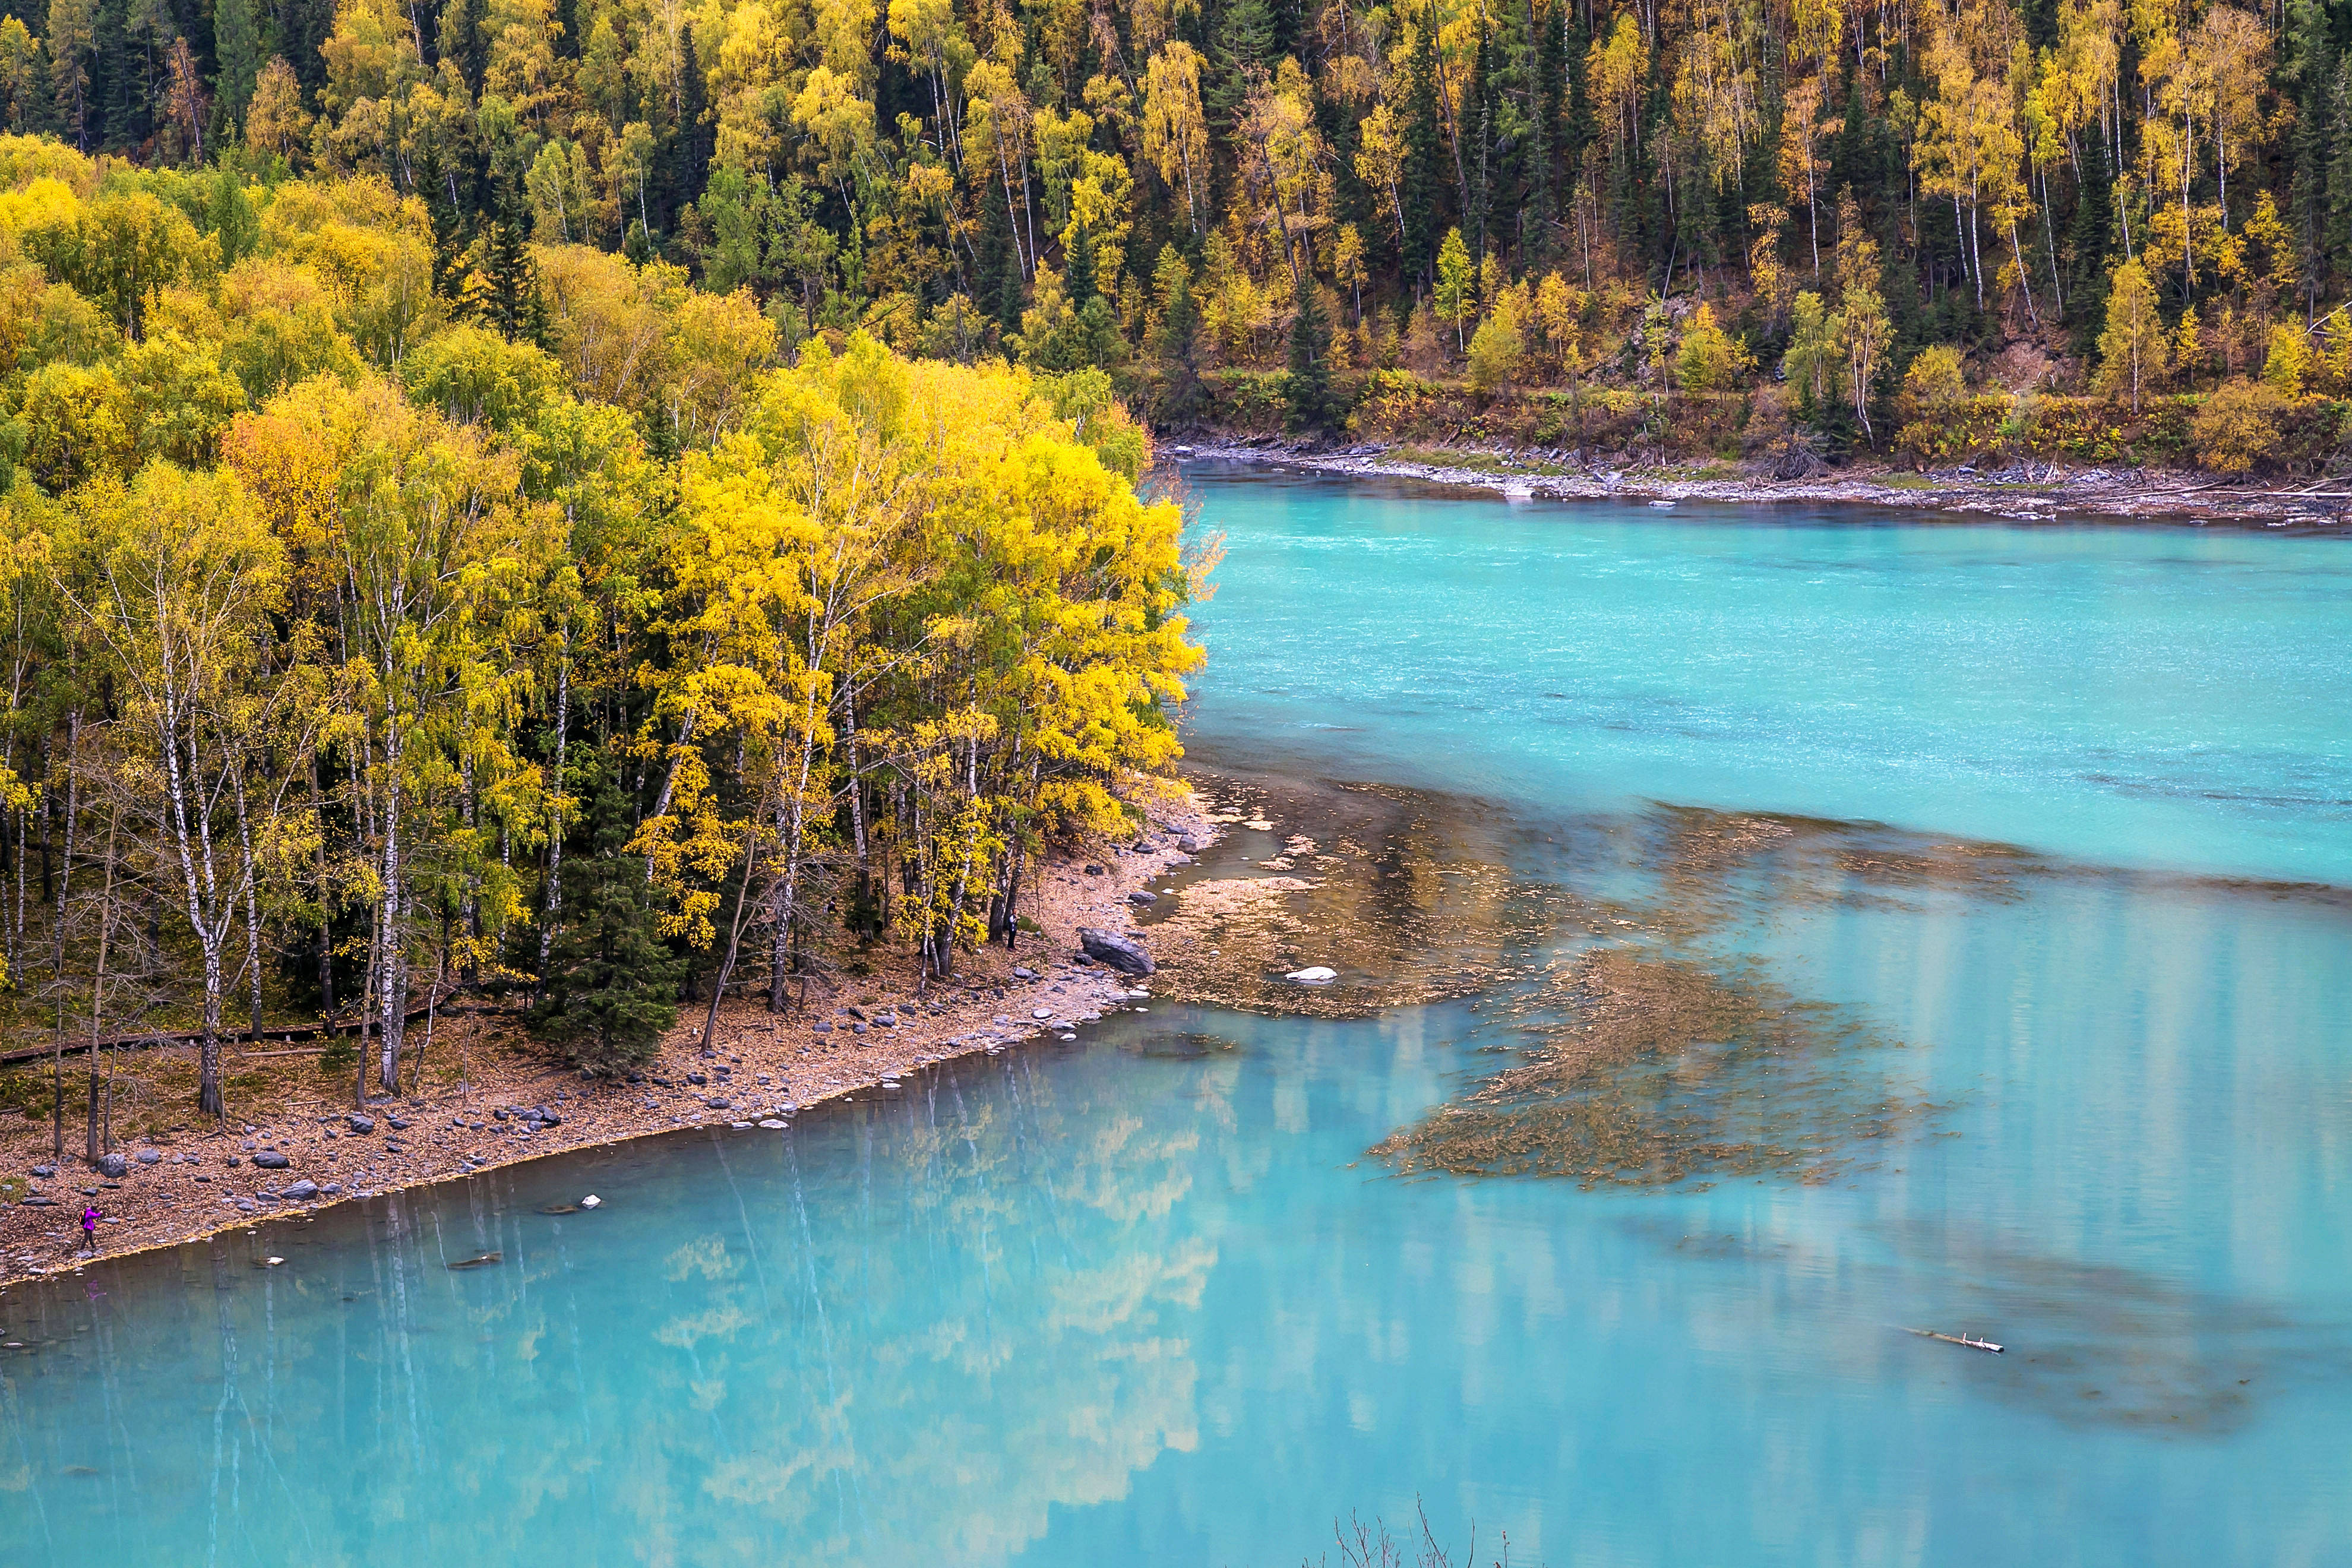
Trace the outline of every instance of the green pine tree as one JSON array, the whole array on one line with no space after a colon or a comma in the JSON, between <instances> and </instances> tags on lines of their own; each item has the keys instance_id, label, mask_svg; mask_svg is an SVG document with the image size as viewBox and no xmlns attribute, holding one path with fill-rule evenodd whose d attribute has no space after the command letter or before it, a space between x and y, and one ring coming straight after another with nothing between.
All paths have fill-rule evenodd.
<instances>
[{"instance_id":1,"label":"green pine tree","mask_svg":"<svg viewBox=\"0 0 2352 1568\"><path fill-rule=\"evenodd\" d=\"M2088 137L2082 177L2067 242L2067 300L2071 339L2076 354L2086 358L2094 352L2105 316L2112 225L2113 192L2104 136Z\"/></svg>"},{"instance_id":2,"label":"green pine tree","mask_svg":"<svg viewBox=\"0 0 2352 1568\"><path fill-rule=\"evenodd\" d=\"M1555 190L1555 149L1559 142L1559 89L1566 74L1561 45L1561 5L1539 12L1534 0L1525 0L1528 26L1535 37L1533 80L1530 85L1530 126L1525 150L1527 202L1523 216L1528 269L1539 271L1553 253L1557 207Z\"/></svg>"},{"instance_id":3,"label":"green pine tree","mask_svg":"<svg viewBox=\"0 0 2352 1568\"><path fill-rule=\"evenodd\" d=\"M1493 246L1489 233L1496 172L1495 139L1498 129L1498 91L1491 64L1492 42L1488 29L1481 28L1464 112L1474 142L1470 163L1471 209L1468 215L1468 240L1474 256L1484 258Z\"/></svg>"},{"instance_id":4,"label":"green pine tree","mask_svg":"<svg viewBox=\"0 0 2352 1568\"><path fill-rule=\"evenodd\" d=\"M1201 317L1192 287L1190 272L1171 248L1163 251L1160 266L1169 272L1171 281L1151 347L1164 367L1166 377L1160 402L1161 419L1179 424L1198 416L1204 392L1199 378L1198 333Z\"/></svg>"},{"instance_id":5,"label":"green pine tree","mask_svg":"<svg viewBox=\"0 0 2352 1568\"><path fill-rule=\"evenodd\" d=\"M568 1063L614 1076L652 1058L663 1031L674 1023L685 966L660 935L658 900L647 881L644 859L625 853L634 814L609 765L598 757L584 781L590 808L569 841L578 851L562 865L561 909L549 917L555 924L548 960L528 1022L534 1032L558 1047Z\"/></svg>"},{"instance_id":6,"label":"green pine tree","mask_svg":"<svg viewBox=\"0 0 2352 1568\"><path fill-rule=\"evenodd\" d=\"M216 0L214 11L215 60L218 68L215 84L217 124L233 131L242 128L245 113L254 93L264 58L259 19L255 0Z\"/></svg>"},{"instance_id":7,"label":"green pine tree","mask_svg":"<svg viewBox=\"0 0 2352 1568\"><path fill-rule=\"evenodd\" d=\"M1217 125L1229 128L1234 123L1252 81L1265 74L1277 56L1274 17L1266 0L1232 0L1216 28L1210 50L1213 76L1204 86L1204 106Z\"/></svg>"},{"instance_id":8,"label":"green pine tree","mask_svg":"<svg viewBox=\"0 0 2352 1568\"><path fill-rule=\"evenodd\" d=\"M1288 427L1297 433L1320 431L1329 426L1334 410L1329 369L1330 331L1310 279L1298 284L1290 336L1286 390Z\"/></svg>"},{"instance_id":9,"label":"green pine tree","mask_svg":"<svg viewBox=\"0 0 2352 1568\"><path fill-rule=\"evenodd\" d=\"M218 239L223 266L232 266L257 247L260 233L258 215L244 189L243 183L230 168L224 166L215 174L208 195L205 227Z\"/></svg>"},{"instance_id":10,"label":"green pine tree","mask_svg":"<svg viewBox=\"0 0 2352 1568\"><path fill-rule=\"evenodd\" d=\"M1408 64L1408 86L1404 104L1404 167L1402 178L1405 236L1402 260L1403 277L1418 285L1430 278L1438 237L1443 226L1443 153L1436 83L1435 13L1433 5L1416 23L1416 39Z\"/></svg>"},{"instance_id":11,"label":"green pine tree","mask_svg":"<svg viewBox=\"0 0 2352 1568\"><path fill-rule=\"evenodd\" d=\"M2347 53L2338 61L2331 93L2332 143L2327 157L2326 208L2323 231L2323 249L2332 260L2334 273L2340 282L2352 279L2352 53Z\"/></svg>"},{"instance_id":12,"label":"green pine tree","mask_svg":"<svg viewBox=\"0 0 2352 1568\"><path fill-rule=\"evenodd\" d=\"M528 220L520 210L520 204L509 198L499 203L499 216L489 225L484 236L486 291L479 309L485 320L509 340L544 345L548 320L535 263L530 253Z\"/></svg>"}]
</instances>

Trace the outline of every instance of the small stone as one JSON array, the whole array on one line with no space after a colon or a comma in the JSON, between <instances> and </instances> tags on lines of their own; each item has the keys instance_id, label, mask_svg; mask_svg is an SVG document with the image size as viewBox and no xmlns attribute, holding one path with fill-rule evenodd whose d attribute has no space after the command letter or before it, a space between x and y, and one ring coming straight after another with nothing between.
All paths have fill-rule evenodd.
<instances>
[{"instance_id":1,"label":"small stone","mask_svg":"<svg viewBox=\"0 0 2352 1568\"><path fill-rule=\"evenodd\" d=\"M1148 890L1137 890L1127 894L1128 902L1139 906L1147 906L1157 902L1157 895Z\"/></svg>"},{"instance_id":2,"label":"small stone","mask_svg":"<svg viewBox=\"0 0 2352 1568\"><path fill-rule=\"evenodd\" d=\"M1016 978L1024 980L1034 980L1039 977L1034 971L1026 967L1016 967L1013 973Z\"/></svg>"},{"instance_id":3,"label":"small stone","mask_svg":"<svg viewBox=\"0 0 2352 1568\"><path fill-rule=\"evenodd\" d=\"M389 1127L395 1131L405 1131L410 1127L411 1121L399 1116L387 1114L385 1120Z\"/></svg>"},{"instance_id":4,"label":"small stone","mask_svg":"<svg viewBox=\"0 0 2352 1568\"><path fill-rule=\"evenodd\" d=\"M253 1163L258 1169L279 1170L289 1168L290 1161L286 1154L274 1151L263 1151L253 1154Z\"/></svg>"},{"instance_id":5,"label":"small stone","mask_svg":"<svg viewBox=\"0 0 2352 1568\"><path fill-rule=\"evenodd\" d=\"M703 1072L689 1072L687 1076L688 1081L695 1086L701 1087L707 1086L709 1081L708 1076Z\"/></svg>"},{"instance_id":6,"label":"small stone","mask_svg":"<svg viewBox=\"0 0 2352 1568\"><path fill-rule=\"evenodd\" d=\"M598 1195L591 1194L582 1199L579 1206L584 1209L593 1209L600 1206L602 1200Z\"/></svg>"},{"instance_id":7,"label":"small stone","mask_svg":"<svg viewBox=\"0 0 2352 1568\"><path fill-rule=\"evenodd\" d=\"M372 1117L357 1113L352 1113L345 1117L345 1122L352 1131L362 1134L373 1133L375 1129L375 1122Z\"/></svg>"},{"instance_id":8,"label":"small stone","mask_svg":"<svg viewBox=\"0 0 2352 1568\"><path fill-rule=\"evenodd\" d=\"M340 1194L342 1190L341 1185L336 1183L329 1183L318 1188L319 1194L324 1196L331 1196Z\"/></svg>"},{"instance_id":9,"label":"small stone","mask_svg":"<svg viewBox=\"0 0 2352 1568\"><path fill-rule=\"evenodd\" d=\"M236 1202L236 1206L240 1212L249 1214L257 1212L257 1206L254 1201L247 1199L240 1199Z\"/></svg>"},{"instance_id":10,"label":"small stone","mask_svg":"<svg viewBox=\"0 0 2352 1568\"><path fill-rule=\"evenodd\" d=\"M867 1032L867 1026L863 1022L852 1024L851 1027L854 1033L861 1036Z\"/></svg>"},{"instance_id":11,"label":"small stone","mask_svg":"<svg viewBox=\"0 0 2352 1568\"><path fill-rule=\"evenodd\" d=\"M56 1166L45 1163L33 1166L30 1173L37 1177L46 1179L54 1177L56 1173Z\"/></svg>"},{"instance_id":12,"label":"small stone","mask_svg":"<svg viewBox=\"0 0 2352 1568\"><path fill-rule=\"evenodd\" d=\"M761 1120L758 1125L761 1128L767 1130L784 1130L789 1124L782 1120L771 1117Z\"/></svg>"},{"instance_id":13,"label":"small stone","mask_svg":"<svg viewBox=\"0 0 2352 1568\"><path fill-rule=\"evenodd\" d=\"M510 1119L509 1110L503 1108L493 1109L492 1118L502 1122Z\"/></svg>"},{"instance_id":14,"label":"small stone","mask_svg":"<svg viewBox=\"0 0 2352 1568\"><path fill-rule=\"evenodd\" d=\"M1099 876L1105 874L1105 868L1099 864L1089 864L1085 867L1086 874L1091 876Z\"/></svg>"},{"instance_id":15,"label":"small stone","mask_svg":"<svg viewBox=\"0 0 2352 1568\"><path fill-rule=\"evenodd\" d=\"M866 1018L867 1015L860 1008L855 1005L851 1005L842 1009L852 1018L861 1020Z\"/></svg>"},{"instance_id":16,"label":"small stone","mask_svg":"<svg viewBox=\"0 0 2352 1568\"><path fill-rule=\"evenodd\" d=\"M709 1109L716 1110L725 1110L730 1107L731 1101L726 1097L713 1097L706 1102Z\"/></svg>"},{"instance_id":17,"label":"small stone","mask_svg":"<svg viewBox=\"0 0 2352 1568\"><path fill-rule=\"evenodd\" d=\"M1289 973L1285 975L1286 980L1295 984L1313 985L1327 984L1338 979L1337 972L1328 966L1315 965Z\"/></svg>"},{"instance_id":18,"label":"small stone","mask_svg":"<svg viewBox=\"0 0 2352 1568\"><path fill-rule=\"evenodd\" d=\"M134 1156L141 1164L151 1165L161 1163L163 1157L161 1152L154 1149L150 1148L138 1151Z\"/></svg>"},{"instance_id":19,"label":"small stone","mask_svg":"<svg viewBox=\"0 0 2352 1568\"><path fill-rule=\"evenodd\" d=\"M819 1034L828 1034L833 1032L834 1025L828 1020L817 1020L812 1026L814 1032Z\"/></svg>"},{"instance_id":20,"label":"small stone","mask_svg":"<svg viewBox=\"0 0 2352 1568\"><path fill-rule=\"evenodd\" d=\"M320 1189L316 1184L306 1178L295 1181L280 1190L279 1195L285 1202L304 1202L319 1194Z\"/></svg>"},{"instance_id":21,"label":"small stone","mask_svg":"<svg viewBox=\"0 0 2352 1568\"><path fill-rule=\"evenodd\" d=\"M228 1166L233 1168L240 1165L241 1162L239 1156L232 1155L227 1157L226 1162Z\"/></svg>"},{"instance_id":22,"label":"small stone","mask_svg":"<svg viewBox=\"0 0 2352 1568\"><path fill-rule=\"evenodd\" d=\"M1040 1020L1050 1019L1053 1016L1053 1009L1041 1007L1034 1010L1032 1016L1034 1019Z\"/></svg>"}]
</instances>

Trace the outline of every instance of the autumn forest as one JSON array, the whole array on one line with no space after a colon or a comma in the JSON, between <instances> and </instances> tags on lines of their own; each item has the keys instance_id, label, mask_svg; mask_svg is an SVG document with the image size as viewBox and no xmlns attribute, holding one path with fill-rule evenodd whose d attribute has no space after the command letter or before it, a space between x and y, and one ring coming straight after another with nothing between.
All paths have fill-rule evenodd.
<instances>
[{"instance_id":1,"label":"autumn forest","mask_svg":"<svg viewBox=\"0 0 2352 1568\"><path fill-rule=\"evenodd\" d=\"M2337 456L2352 371L2352 5L2063 0L1727 5L1024 0L61 0L0 26L0 339L9 660L0 872L16 1041L179 1023L204 1040L204 1108L219 1110L218 1042L286 1015L370 1020L357 1085L397 1086L415 1005L457 984L520 993L542 1035L593 1072L643 1052L681 997L756 990L777 1006L835 936L899 942L942 975L975 943L1018 939L1024 868L1056 839L1123 830L1176 750L1171 714L1199 657L1185 626L1214 552L1186 552L1179 507L1138 496L1156 426L1485 438L1808 472L1860 457L1919 466L1999 455L2306 471Z\"/></svg>"}]
</instances>

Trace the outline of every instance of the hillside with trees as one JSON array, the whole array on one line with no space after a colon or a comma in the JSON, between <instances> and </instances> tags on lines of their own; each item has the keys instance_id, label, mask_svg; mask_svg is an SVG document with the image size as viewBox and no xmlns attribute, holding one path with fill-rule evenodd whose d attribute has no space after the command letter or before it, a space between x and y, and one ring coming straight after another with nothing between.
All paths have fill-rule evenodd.
<instances>
[{"instance_id":1,"label":"hillside with trees","mask_svg":"<svg viewBox=\"0 0 2352 1568\"><path fill-rule=\"evenodd\" d=\"M177 1024L205 1039L205 1107L218 1109L217 1042L287 1015L373 1019L375 1081L396 1084L412 999L456 984L523 992L538 1028L592 1068L641 1053L680 994L759 987L779 1006L824 939L902 942L933 974L1020 926L1024 868L1054 840L1118 829L1176 751L1170 712L1196 658L1182 614L1202 582L1174 506L1137 498L1153 424L1726 459L1788 476L1837 461L2033 458L2332 472L2352 384L2352 5L1701 5L1229 4L822 0L451 0L446 5L58 0L40 18L0 17L0 421L9 688L0 759L0 932L17 1037Z\"/></svg>"},{"instance_id":2,"label":"hillside with trees","mask_svg":"<svg viewBox=\"0 0 2352 1568\"><path fill-rule=\"evenodd\" d=\"M425 245L398 284L507 334L541 342L598 250L650 268L642 288L748 299L786 354L809 335L866 331L908 356L1108 370L1139 409L1163 424L1467 435L1807 462L1863 447L1923 463L1984 452L2306 468L2335 456L2352 348L2352 7L2338 0L2062 0L1610 5L1581 0L1454 0L1359 7L1342 0L56 0L46 16L0 21L0 103L7 126L158 171L226 167L257 189L297 178L378 181L404 216L370 220ZM243 244L197 188L149 184L236 262ZM138 337L136 269L116 279L121 329ZM381 361L401 351L373 324L352 344Z\"/></svg>"}]
</instances>

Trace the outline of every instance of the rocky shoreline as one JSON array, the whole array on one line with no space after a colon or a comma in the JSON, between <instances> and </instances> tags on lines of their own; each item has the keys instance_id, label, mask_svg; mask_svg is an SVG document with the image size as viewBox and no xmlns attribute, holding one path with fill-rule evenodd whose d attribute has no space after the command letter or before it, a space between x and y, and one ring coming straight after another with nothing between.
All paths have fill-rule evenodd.
<instances>
[{"instance_id":1,"label":"rocky shoreline","mask_svg":"<svg viewBox=\"0 0 2352 1568\"><path fill-rule=\"evenodd\" d=\"M571 1151L701 1126L782 1128L809 1107L869 1091L893 1092L917 1070L960 1056L997 1052L1047 1034L1065 1038L1112 1011L1148 1006L1150 977L1121 972L1126 949L1148 956L1149 933L1134 929L1133 915L1155 898L1147 887L1213 840L1216 831L1191 799L1156 809L1139 839L1041 868L1025 912L1042 928L1017 953L995 946L967 956L953 978L919 986L911 959L870 953L873 971L785 1016L748 999L723 1006L711 1041L699 1039L700 1008L685 1008L654 1060L623 1081L585 1079L500 1037L512 1023L496 1016L462 1021L475 1032L462 1079L355 1110L351 1094L303 1081L263 1117L247 1113L219 1128L160 1132L131 1141L93 1170L74 1154L81 1135L78 1113L69 1117L67 1160L53 1159L48 1121L0 1122L0 1284L78 1269L96 1260L184 1244L223 1231ZM79 1251L79 1213L86 1203L104 1210L96 1256ZM459 1051L458 1028L446 1029L445 1051Z\"/></svg>"},{"instance_id":2,"label":"rocky shoreline","mask_svg":"<svg viewBox=\"0 0 2352 1568\"><path fill-rule=\"evenodd\" d=\"M1247 463L1347 477L1394 479L1486 490L1516 500L1643 500L1666 509L1679 502L1859 504L2040 521L2084 517L2229 524L2315 531L2352 530L2352 482L2332 481L2333 491L2233 485L2208 475L2164 470L2025 465L1990 471L1965 466L1917 473L1884 468L1853 468L1812 479L1780 480L1760 473L1706 479L1672 467L1620 468L1584 464L1570 450L1462 451L1476 466L1455 466L1395 458L1392 446L1369 444L1335 447L1285 439L1203 437L1185 445L1171 440L1160 448L1164 458Z\"/></svg>"}]
</instances>

